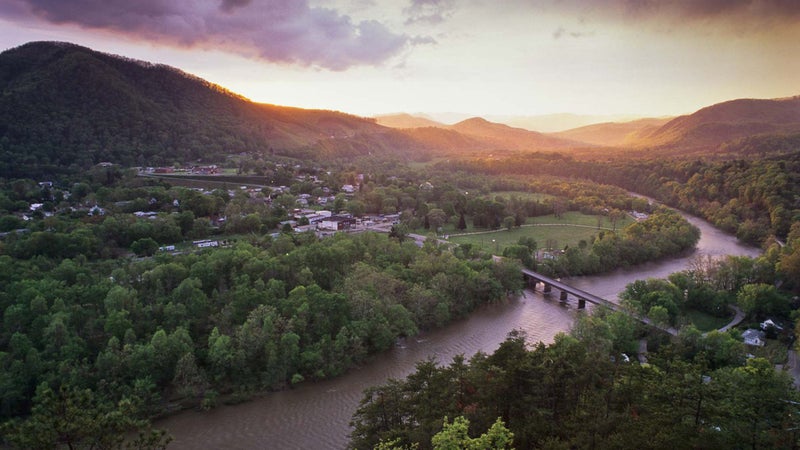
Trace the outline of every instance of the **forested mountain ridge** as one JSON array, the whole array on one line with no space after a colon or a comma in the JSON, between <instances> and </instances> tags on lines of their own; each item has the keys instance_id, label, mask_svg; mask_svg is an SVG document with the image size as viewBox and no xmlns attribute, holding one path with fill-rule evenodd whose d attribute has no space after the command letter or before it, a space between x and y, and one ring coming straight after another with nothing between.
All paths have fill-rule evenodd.
<instances>
[{"instance_id":1,"label":"forested mountain ridge","mask_svg":"<svg viewBox=\"0 0 800 450\"><path fill-rule=\"evenodd\" d=\"M368 120L337 112L300 109L253 103L220 87L170 67L126 59L66 43L34 42L0 53L0 152L0 175L15 176L63 171L71 166L76 169L104 160L129 166L167 164L177 161L220 159L225 154L245 152L288 151L316 145L320 140L366 133L383 133L388 130Z\"/></svg>"},{"instance_id":2,"label":"forested mountain ridge","mask_svg":"<svg viewBox=\"0 0 800 450\"><path fill-rule=\"evenodd\" d=\"M692 114L678 117L651 132L640 135L633 145L641 147L666 147L684 150L700 148L711 149L719 148L722 144L757 135L782 135L800 132L800 95L791 98L775 99L737 99L705 107Z\"/></svg>"},{"instance_id":3,"label":"forested mountain ridge","mask_svg":"<svg viewBox=\"0 0 800 450\"><path fill-rule=\"evenodd\" d=\"M562 150L577 147L591 147L591 144L561 138L493 122L479 117L473 117L450 126L449 128L463 134L483 138L495 143L498 147L513 150L526 150L532 148L554 150Z\"/></svg>"},{"instance_id":4,"label":"forested mountain ridge","mask_svg":"<svg viewBox=\"0 0 800 450\"><path fill-rule=\"evenodd\" d=\"M502 138L485 133L463 132L456 127L401 130L384 127L375 120L333 111L304 109L256 103L218 86L174 68L107 54L69 43L33 42L2 52L0 58L0 177L27 177L76 172L103 161L129 166L162 165L192 161L220 161L232 153L273 154L310 159L325 159L372 154L381 154L418 159L434 154L451 154L466 151L529 150L569 147L572 143L522 130Z\"/></svg>"}]
</instances>

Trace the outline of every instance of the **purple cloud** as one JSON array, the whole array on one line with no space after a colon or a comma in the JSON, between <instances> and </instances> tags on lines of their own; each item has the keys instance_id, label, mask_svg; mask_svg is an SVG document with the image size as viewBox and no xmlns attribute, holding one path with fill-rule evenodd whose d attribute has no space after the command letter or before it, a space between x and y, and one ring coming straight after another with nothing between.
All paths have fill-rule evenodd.
<instances>
[{"instance_id":1,"label":"purple cloud","mask_svg":"<svg viewBox=\"0 0 800 450\"><path fill-rule=\"evenodd\" d=\"M353 22L349 16L343 15L332 9L311 7L306 0L27 0L10 0L10 4L0 7L0 15L33 18L56 24L73 24L86 28L112 31L146 40L190 47L221 48L251 57L257 57L274 62L314 66L335 70L342 70L359 65L377 65L400 53L411 44L408 35L394 33L378 21Z\"/></svg>"}]
</instances>

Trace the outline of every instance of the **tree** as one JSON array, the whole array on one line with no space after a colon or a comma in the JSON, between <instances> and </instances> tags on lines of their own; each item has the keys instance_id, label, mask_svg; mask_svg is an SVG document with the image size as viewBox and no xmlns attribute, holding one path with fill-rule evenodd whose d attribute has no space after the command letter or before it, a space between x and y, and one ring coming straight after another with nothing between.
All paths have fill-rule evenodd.
<instances>
[{"instance_id":1,"label":"tree","mask_svg":"<svg viewBox=\"0 0 800 450\"><path fill-rule=\"evenodd\" d=\"M131 244L131 250L138 256L151 256L156 253L159 247L158 243L153 239L149 237L137 240Z\"/></svg>"},{"instance_id":2,"label":"tree","mask_svg":"<svg viewBox=\"0 0 800 450\"><path fill-rule=\"evenodd\" d=\"M464 213L460 213L458 222L457 227L460 230L464 230L468 227L467 226Z\"/></svg>"},{"instance_id":3,"label":"tree","mask_svg":"<svg viewBox=\"0 0 800 450\"><path fill-rule=\"evenodd\" d=\"M436 208L432 208L428 213L426 217L428 222L430 226L434 231L438 231L441 226L447 221L447 215L442 209Z\"/></svg>"},{"instance_id":4,"label":"tree","mask_svg":"<svg viewBox=\"0 0 800 450\"><path fill-rule=\"evenodd\" d=\"M503 248L502 257L508 257L517 259L526 267L532 269L534 268L534 260L529 247L521 245L510 245Z\"/></svg>"},{"instance_id":5,"label":"tree","mask_svg":"<svg viewBox=\"0 0 800 450\"><path fill-rule=\"evenodd\" d=\"M665 280L651 278L646 280L638 280L627 285L625 289L619 296L623 305L631 308L641 314L649 314L652 307L657 306L663 307L668 313L669 319L669 323L672 323L676 317L682 304L683 294L676 286ZM660 314L660 311L656 310L657 318Z\"/></svg>"},{"instance_id":6,"label":"tree","mask_svg":"<svg viewBox=\"0 0 800 450\"><path fill-rule=\"evenodd\" d=\"M515 225L515 218L512 216L508 216L503 219L503 225L509 232Z\"/></svg>"},{"instance_id":7,"label":"tree","mask_svg":"<svg viewBox=\"0 0 800 450\"><path fill-rule=\"evenodd\" d=\"M289 194L280 194L275 200L276 204L280 206L286 210L290 210L295 207L297 198L293 195Z\"/></svg>"},{"instance_id":8,"label":"tree","mask_svg":"<svg viewBox=\"0 0 800 450\"><path fill-rule=\"evenodd\" d=\"M31 416L25 420L8 422L0 429L9 441L20 448L58 448L64 446L71 448L123 448L126 433L135 430L143 431L147 429L147 421L135 418L140 415L135 401L125 398L114 404L102 401L91 390L62 386L57 392L50 388L45 382L37 387ZM141 433L136 442L137 448L164 449L171 439L163 431L152 430Z\"/></svg>"},{"instance_id":9,"label":"tree","mask_svg":"<svg viewBox=\"0 0 800 450\"><path fill-rule=\"evenodd\" d=\"M746 365L716 372L720 384L726 387L728 397L722 407L718 426L726 432L728 448L791 448L796 439L793 432L798 427L797 410L797 394L792 387L792 381L787 372L777 371L768 360L761 358L752 358L747 360Z\"/></svg>"},{"instance_id":10,"label":"tree","mask_svg":"<svg viewBox=\"0 0 800 450\"><path fill-rule=\"evenodd\" d=\"M365 211L365 206L363 202L357 200L353 200L348 202L346 206L346 210L355 217L359 217L363 215Z\"/></svg>"},{"instance_id":11,"label":"tree","mask_svg":"<svg viewBox=\"0 0 800 450\"><path fill-rule=\"evenodd\" d=\"M408 227L404 224L396 224L391 227L389 237L395 238L401 243L407 238L408 232Z\"/></svg>"},{"instance_id":12,"label":"tree","mask_svg":"<svg viewBox=\"0 0 800 450\"><path fill-rule=\"evenodd\" d=\"M626 213L617 209L613 209L609 214L609 219L611 222L613 231L616 231L618 222L622 220L626 217Z\"/></svg>"},{"instance_id":13,"label":"tree","mask_svg":"<svg viewBox=\"0 0 800 450\"><path fill-rule=\"evenodd\" d=\"M173 386L179 394L188 397L202 397L206 390L209 386L204 373L197 365L195 357L193 352L189 351L179 358L176 364L174 377L172 381Z\"/></svg>"},{"instance_id":14,"label":"tree","mask_svg":"<svg viewBox=\"0 0 800 450\"><path fill-rule=\"evenodd\" d=\"M661 326L665 326L669 325L670 318L668 310L664 307L660 305L653 305L648 312L648 317L657 325Z\"/></svg>"},{"instance_id":15,"label":"tree","mask_svg":"<svg viewBox=\"0 0 800 450\"><path fill-rule=\"evenodd\" d=\"M793 242L788 250L780 256L779 270L787 279L795 289L800 288L800 239L798 239Z\"/></svg>"},{"instance_id":16,"label":"tree","mask_svg":"<svg viewBox=\"0 0 800 450\"><path fill-rule=\"evenodd\" d=\"M787 313L789 308L788 300L778 292L775 286L766 284L759 283L757 284L748 284L742 287L736 297L737 304L746 314L751 315L757 318L765 317L774 314L783 315Z\"/></svg>"},{"instance_id":17,"label":"tree","mask_svg":"<svg viewBox=\"0 0 800 450\"><path fill-rule=\"evenodd\" d=\"M512 448L513 442L513 434L505 426L502 420L498 418L489 430L477 438L470 438L468 434L469 420L462 416L454 418L453 423L448 423L447 417L445 417L442 431L434 435L431 442L435 450L500 450Z\"/></svg>"}]
</instances>

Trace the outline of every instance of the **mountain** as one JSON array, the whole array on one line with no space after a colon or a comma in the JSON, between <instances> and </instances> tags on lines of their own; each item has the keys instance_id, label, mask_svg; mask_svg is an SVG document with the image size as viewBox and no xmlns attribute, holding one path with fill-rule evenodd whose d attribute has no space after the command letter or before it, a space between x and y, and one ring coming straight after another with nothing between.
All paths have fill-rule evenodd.
<instances>
[{"instance_id":1,"label":"mountain","mask_svg":"<svg viewBox=\"0 0 800 450\"><path fill-rule=\"evenodd\" d=\"M105 160L129 166L170 164L174 162L219 160L226 155L243 152L273 151L279 152L318 146L320 141L350 138L361 134L384 133L388 130L369 120L337 112L298 109L255 103L217 86L173 68L106 54L68 43L34 42L3 52L0 59L0 176L18 176L73 171Z\"/></svg>"},{"instance_id":2,"label":"mountain","mask_svg":"<svg viewBox=\"0 0 800 450\"><path fill-rule=\"evenodd\" d=\"M482 139L492 143L496 148L508 150L531 150L535 149L546 150L553 150L592 146L585 143L549 136L542 133L511 127L507 125L491 122L479 117L474 117L450 126L449 128L465 135Z\"/></svg>"},{"instance_id":3,"label":"mountain","mask_svg":"<svg viewBox=\"0 0 800 450\"><path fill-rule=\"evenodd\" d=\"M490 149L519 151L535 149L540 150L551 150L591 146L577 139L563 138L559 136L549 136L545 134L490 121L484 118L478 117L469 118L452 125L448 125L422 117L406 114L394 114L375 117L378 123L389 127L402 129L419 137L425 136L426 141L431 139L452 144L458 141L470 148L481 143L486 147ZM450 135L437 130L452 130ZM463 136L457 139L453 133ZM470 139L465 141L464 136Z\"/></svg>"},{"instance_id":4,"label":"mountain","mask_svg":"<svg viewBox=\"0 0 800 450\"><path fill-rule=\"evenodd\" d=\"M647 133L642 133L633 144L639 147L658 147L679 148L684 150L711 149L719 148L723 144L754 136L769 135L786 135L800 132L800 96L781 99L741 99L724 102L703 108L692 114L678 117Z\"/></svg>"},{"instance_id":5,"label":"mountain","mask_svg":"<svg viewBox=\"0 0 800 450\"><path fill-rule=\"evenodd\" d=\"M441 124L413 119L414 124L426 126L400 130L381 125L378 121L334 111L312 110L256 103L216 85L174 68L103 53L73 44L53 42L33 42L0 53L0 177L35 177L72 173L106 161L127 166L164 165L199 161L216 163L233 154L271 154L310 159L351 158L360 155L379 154L408 159L423 159L432 156L503 150L565 149L574 143L536 133L487 122L466 121L453 127L440 128Z\"/></svg>"},{"instance_id":6,"label":"mountain","mask_svg":"<svg viewBox=\"0 0 800 450\"><path fill-rule=\"evenodd\" d=\"M610 122L594 124L550 134L551 136L594 144L594 145L616 147L628 145L634 142L644 134L649 134L668 122L672 118L648 118L625 122Z\"/></svg>"},{"instance_id":7,"label":"mountain","mask_svg":"<svg viewBox=\"0 0 800 450\"><path fill-rule=\"evenodd\" d=\"M532 131L543 132L549 134L598 123L631 121L641 117L634 115L590 115L566 113L530 115L501 115L497 114L481 115L486 120ZM431 120L441 124L452 124L466 120L474 116L474 114L470 114L451 112L441 112L427 114L417 113L413 117Z\"/></svg>"},{"instance_id":8,"label":"mountain","mask_svg":"<svg viewBox=\"0 0 800 450\"><path fill-rule=\"evenodd\" d=\"M566 113L560 113L558 114L552 114L528 116L483 116L488 120L506 124L510 126L551 134L567 130L600 123L617 122L626 122L634 120L640 117L631 115L586 115Z\"/></svg>"},{"instance_id":9,"label":"mountain","mask_svg":"<svg viewBox=\"0 0 800 450\"><path fill-rule=\"evenodd\" d=\"M438 122L422 117L412 115L405 113L401 113L397 114L381 115L375 117L376 122L381 125L392 128L405 129L429 127L445 128L448 126Z\"/></svg>"}]
</instances>

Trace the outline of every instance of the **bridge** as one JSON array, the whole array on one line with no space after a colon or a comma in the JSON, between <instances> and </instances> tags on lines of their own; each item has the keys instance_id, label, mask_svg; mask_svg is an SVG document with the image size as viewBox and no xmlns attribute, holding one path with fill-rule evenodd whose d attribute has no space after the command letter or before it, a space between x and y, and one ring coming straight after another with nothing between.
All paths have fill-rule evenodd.
<instances>
[{"instance_id":1,"label":"bridge","mask_svg":"<svg viewBox=\"0 0 800 450\"><path fill-rule=\"evenodd\" d=\"M606 307L614 311L618 311L627 314L645 324L657 328L674 336L678 334L677 330L672 327L664 327L657 324L645 316L639 316L615 303L574 287L568 285L560 281L527 269L522 269L522 273L529 286L533 289L540 283L543 285L543 293L548 294L554 288L560 291L560 301L567 301L570 294L578 299L578 308L581 309L585 308L587 302Z\"/></svg>"}]
</instances>

